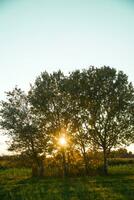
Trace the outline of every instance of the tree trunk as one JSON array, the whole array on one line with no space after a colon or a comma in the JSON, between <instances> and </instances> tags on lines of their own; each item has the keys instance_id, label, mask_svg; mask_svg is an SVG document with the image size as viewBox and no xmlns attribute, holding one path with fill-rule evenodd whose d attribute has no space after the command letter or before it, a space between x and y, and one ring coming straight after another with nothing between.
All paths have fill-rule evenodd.
<instances>
[{"instance_id":1,"label":"tree trunk","mask_svg":"<svg viewBox=\"0 0 134 200\"><path fill-rule=\"evenodd\" d=\"M70 155L68 151L67 156L67 160L66 164L67 168L67 175L71 174L70 173L70 165L71 161L70 160Z\"/></svg>"},{"instance_id":2,"label":"tree trunk","mask_svg":"<svg viewBox=\"0 0 134 200\"><path fill-rule=\"evenodd\" d=\"M40 178L44 176L44 163L42 158L36 157L34 160L34 162L32 166L32 176L35 177L40 177Z\"/></svg>"},{"instance_id":3,"label":"tree trunk","mask_svg":"<svg viewBox=\"0 0 134 200\"><path fill-rule=\"evenodd\" d=\"M44 178L44 164L43 159L40 158L38 168L38 177L42 178L43 176Z\"/></svg>"},{"instance_id":4,"label":"tree trunk","mask_svg":"<svg viewBox=\"0 0 134 200\"><path fill-rule=\"evenodd\" d=\"M32 177L38 177L38 169L37 164L33 163L32 166Z\"/></svg>"},{"instance_id":5,"label":"tree trunk","mask_svg":"<svg viewBox=\"0 0 134 200\"><path fill-rule=\"evenodd\" d=\"M62 152L62 156L63 162L62 161L63 167L63 177L66 177L67 175L67 166L65 154L65 150L63 148Z\"/></svg>"},{"instance_id":6,"label":"tree trunk","mask_svg":"<svg viewBox=\"0 0 134 200\"><path fill-rule=\"evenodd\" d=\"M39 156L38 155L38 154L35 149L34 145L34 141L32 137L31 138L31 145L33 156L32 154L33 158L33 163L34 161L32 168L32 176L37 177L43 177L44 175L44 164L43 159Z\"/></svg>"},{"instance_id":7,"label":"tree trunk","mask_svg":"<svg viewBox=\"0 0 134 200\"><path fill-rule=\"evenodd\" d=\"M87 157L84 144L82 146L82 151L83 157L85 168L85 174L88 175L89 173L89 166Z\"/></svg>"},{"instance_id":8,"label":"tree trunk","mask_svg":"<svg viewBox=\"0 0 134 200\"><path fill-rule=\"evenodd\" d=\"M107 154L105 149L103 149L103 169L104 175L108 175L108 167L107 158Z\"/></svg>"},{"instance_id":9,"label":"tree trunk","mask_svg":"<svg viewBox=\"0 0 134 200\"><path fill-rule=\"evenodd\" d=\"M85 174L88 175L89 173L89 169L87 157L85 152L84 151L83 156L85 167Z\"/></svg>"}]
</instances>

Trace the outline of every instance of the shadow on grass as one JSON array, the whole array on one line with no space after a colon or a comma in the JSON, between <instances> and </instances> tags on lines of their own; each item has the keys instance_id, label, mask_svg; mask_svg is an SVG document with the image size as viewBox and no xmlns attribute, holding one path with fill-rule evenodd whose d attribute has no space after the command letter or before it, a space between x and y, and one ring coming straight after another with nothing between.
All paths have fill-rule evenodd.
<instances>
[{"instance_id":1,"label":"shadow on grass","mask_svg":"<svg viewBox=\"0 0 134 200\"><path fill-rule=\"evenodd\" d=\"M5 200L11 199L12 200L31 200L29 199L36 200L84 200L102 199L100 194L99 193L97 194L92 191L89 190L90 184L88 180L90 179L88 178L73 178L59 179L61 178L55 179L45 179L31 178L27 178L29 179L22 180L16 183L10 190L6 191L2 187L3 192L0 194L3 194L0 199ZM4 196L5 193L7 193L5 197ZM89 184L88 188L87 184Z\"/></svg>"},{"instance_id":2,"label":"shadow on grass","mask_svg":"<svg viewBox=\"0 0 134 200\"><path fill-rule=\"evenodd\" d=\"M96 184L97 182L97 187L100 188L100 192L102 196L101 200L102 199L117 200L134 200L134 176L130 177L132 176L127 174L126 175L120 174L116 175L114 175L106 177L100 177L98 178ZM104 192L101 192L102 191Z\"/></svg>"},{"instance_id":3,"label":"shadow on grass","mask_svg":"<svg viewBox=\"0 0 134 200\"><path fill-rule=\"evenodd\" d=\"M108 200L106 199L113 200L133 200L134 198L134 177L132 180L130 174L129 176L123 175L117 174L119 175L110 175L106 177L101 176L97 177L92 177L70 178L64 178L66 179L58 178L46 178L42 179L38 178L27 178L17 181L12 185L2 185L0 182L0 200L56 200Z\"/></svg>"}]
</instances>

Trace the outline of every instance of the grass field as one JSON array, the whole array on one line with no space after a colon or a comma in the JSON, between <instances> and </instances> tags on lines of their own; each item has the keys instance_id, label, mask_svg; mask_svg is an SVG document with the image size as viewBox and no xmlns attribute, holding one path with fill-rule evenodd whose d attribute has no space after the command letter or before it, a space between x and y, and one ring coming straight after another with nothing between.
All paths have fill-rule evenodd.
<instances>
[{"instance_id":1,"label":"grass field","mask_svg":"<svg viewBox=\"0 0 134 200\"><path fill-rule=\"evenodd\" d=\"M0 170L0 200L134 200L134 165L124 165L120 166L114 166L109 169L110 174L108 177L100 176L91 177L69 178L64 179L58 178L48 178L40 179L30 178L31 172L27 169L14 169Z\"/></svg>"}]
</instances>

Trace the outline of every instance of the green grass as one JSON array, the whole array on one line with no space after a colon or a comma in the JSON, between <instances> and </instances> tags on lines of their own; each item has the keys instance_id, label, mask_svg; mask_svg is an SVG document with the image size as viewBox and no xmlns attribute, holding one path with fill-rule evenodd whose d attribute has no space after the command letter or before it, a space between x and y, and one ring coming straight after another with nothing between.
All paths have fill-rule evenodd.
<instances>
[{"instance_id":1,"label":"green grass","mask_svg":"<svg viewBox=\"0 0 134 200\"><path fill-rule=\"evenodd\" d=\"M134 200L134 165L122 165L120 166L114 166L109 168L110 175L106 177L102 176L91 177L71 178L62 179L60 178L52 178L36 179L30 177L31 171L27 169L16 169L0 170L0 200L64 200L122 200Z\"/></svg>"}]
</instances>

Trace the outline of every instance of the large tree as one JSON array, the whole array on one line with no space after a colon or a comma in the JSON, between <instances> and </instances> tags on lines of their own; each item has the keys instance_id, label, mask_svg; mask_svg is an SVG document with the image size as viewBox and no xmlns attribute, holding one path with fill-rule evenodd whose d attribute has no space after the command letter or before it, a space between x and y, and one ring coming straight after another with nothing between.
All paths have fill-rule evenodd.
<instances>
[{"instance_id":1,"label":"large tree","mask_svg":"<svg viewBox=\"0 0 134 200\"><path fill-rule=\"evenodd\" d=\"M80 127L85 134L85 138L88 140L89 144L95 144L99 148L103 150L104 166L104 173L107 174L107 158L111 148L116 147L127 142L128 137L132 136L133 129L132 128L132 123L130 113L131 108L134 102L134 89L131 83L129 83L126 75L121 71L117 72L114 68L103 66L105 67L99 68L90 67L88 70L83 70L81 73L77 71L72 73L68 82L69 88L68 86L68 91L71 96L71 101L75 102L73 110L75 114L74 117L74 123L78 120L77 127L78 128Z\"/></svg>"},{"instance_id":2,"label":"large tree","mask_svg":"<svg viewBox=\"0 0 134 200\"><path fill-rule=\"evenodd\" d=\"M24 153L26 152L33 161L34 167L35 165L34 169L38 169L33 171L33 175L42 176L44 173L44 166L42 158L45 157L47 150L49 146L49 134L44 130L44 126L41 125L41 120L39 115L33 113L31 108L32 108L28 100L28 96L20 89L16 88L11 92L7 92L7 100L1 102L1 108L0 112L1 116L1 127L4 133L11 137L9 150L11 150L19 153Z\"/></svg>"},{"instance_id":3,"label":"large tree","mask_svg":"<svg viewBox=\"0 0 134 200\"><path fill-rule=\"evenodd\" d=\"M62 89L68 98L68 110L67 110L70 120L70 132L72 136L76 149L78 149L80 152L83 158L83 162L85 167L85 174L88 174L89 172L89 159L88 152L90 146L91 148L91 142L89 142L89 137L88 132L85 125L87 117L85 111L87 107L84 108L85 104L85 94L83 97L84 90L86 86L87 85L83 85L82 78L83 80L83 74L79 71L81 70L77 70L69 74L69 76L65 78L63 84L64 82Z\"/></svg>"},{"instance_id":4,"label":"large tree","mask_svg":"<svg viewBox=\"0 0 134 200\"><path fill-rule=\"evenodd\" d=\"M64 74L60 71L51 74L44 72L36 79L35 83L31 89L29 93L29 99L31 103L33 106L35 112L40 114L42 117L42 122L43 124L43 120L48 122L47 123L47 127L48 131L51 135L51 139L53 142L53 148L58 150L60 148L57 148L58 146L56 142L58 138L59 138L63 135L68 135L69 121L69 114L67 111L69 106L67 96L65 96L65 94L62 89L62 86L64 78ZM65 152L61 150L63 157L63 174L66 175L67 173L67 165L65 157ZM64 129L64 134L63 132Z\"/></svg>"}]
</instances>

